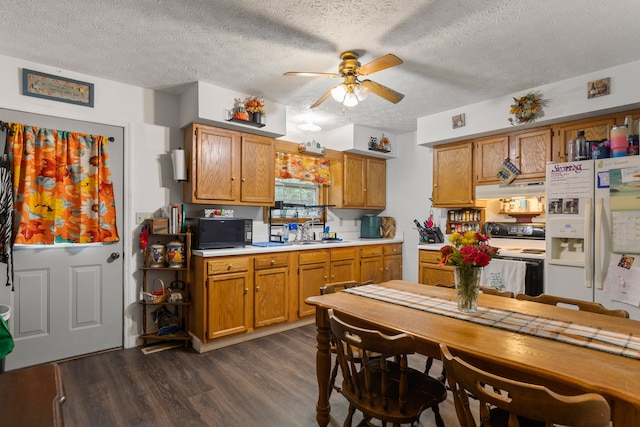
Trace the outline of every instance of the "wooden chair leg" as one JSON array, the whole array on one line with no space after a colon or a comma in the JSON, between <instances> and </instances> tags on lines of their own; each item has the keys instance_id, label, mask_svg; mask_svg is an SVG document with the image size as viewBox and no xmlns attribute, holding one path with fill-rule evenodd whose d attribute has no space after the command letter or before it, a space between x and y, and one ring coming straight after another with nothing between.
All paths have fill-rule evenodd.
<instances>
[{"instance_id":1,"label":"wooden chair leg","mask_svg":"<svg viewBox=\"0 0 640 427\"><path fill-rule=\"evenodd\" d=\"M339 365L336 359L333 367L330 378L328 392L328 396L330 399L333 389L335 389L339 392L341 392L341 389L335 385L335 379L336 381Z\"/></svg>"},{"instance_id":2,"label":"wooden chair leg","mask_svg":"<svg viewBox=\"0 0 640 427\"><path fill-rule=\"evenodd\" d=\"M437 404L432 407L434 413L436 425L438 427L445 427L445 425L443 419L440 414L439 410L439 406Z\"/></svg>"},{"instance_id":3,"label":"wooden chair leg","mask_svg":"<svg viewBox=\"0 0 640 427\"><path fill-rule=\"evenodd\" d=\"M352 420L354 413L355 415L356 408L350 404L347 416L345 419L343 426L344 427L352 427Z\"/></svg>"}]
</instances>

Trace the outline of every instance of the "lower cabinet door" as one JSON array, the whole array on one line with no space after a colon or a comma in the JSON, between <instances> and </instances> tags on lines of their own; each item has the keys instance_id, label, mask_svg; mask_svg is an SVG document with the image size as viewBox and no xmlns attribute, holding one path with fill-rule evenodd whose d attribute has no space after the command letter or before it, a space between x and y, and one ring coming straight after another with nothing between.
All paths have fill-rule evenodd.
<instances>
[{"instance_id":1,"label":"lower cabinet door","mask_svg":"<svg viewBox=\"0 0 640 427\"><path fill-rule=\"evenodd\" d=\"M315 307L305 303L305 301L308 297L320 295L320 289L328 280L328 267L326 261L322 263L303 265L299 265L299 294L298 305L299 317L303 317L315 314Z\"/></svg>"},{"instance_id":2,"label":"lower cabinet door","mask_svg":"<svg viewBox=\"0 0 640 427\"><path fill-rule=\"evenodd\" d=\"M251 311L249 294L250 278L248 271L240 273L235 273L211 276L208 279L208 310L207 335L208 339L214 339L229 335L247 332L250 328Z\"/></svg>"},{"instance_id":3,"label":"lower cabinet door","mask_svg":"<svg viewBox=\"0 0 640 427\"><path fill-rule=\"evenodd\" d=\"M288 267L281 267L277 268L256 271L254 278L254 327L257 328L287 321L288 305L288 297L289 276Z\"/></svg>"}]
</instances>

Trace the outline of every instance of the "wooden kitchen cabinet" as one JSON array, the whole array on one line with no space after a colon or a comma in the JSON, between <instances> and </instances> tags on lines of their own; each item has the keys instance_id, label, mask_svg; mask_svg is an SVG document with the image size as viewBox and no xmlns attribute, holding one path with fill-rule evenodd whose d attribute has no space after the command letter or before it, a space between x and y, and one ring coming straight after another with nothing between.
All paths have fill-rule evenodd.
<instances>
[{"instance_id":1,"label":"wooden kitchen cabinet","mask_svg":"<svg viewBox=\"0 0 640 427\"><path fill-rule=\"evenodd\" d=\"M203 295L194 295L194 306L197 300L204 298L206 302L206 307L202 312L206 327L203 334L206 341L226 336L248 332L252 326L252 305L253 299L250 292L253 288L252 281L251 257L227 257L223 258L209 258L206 262L207 279ZM203 319L195 318L194 323L203 322ZM195 313L201 310L194 310Z\"/></svg>"},{"instance_id":2,"label":"wooden kitchen cabinet","mask_svg":"<svg viewBox=\"0 0 640 427\"><path fill-rule=\"evenodd\" d=\"M274 204L274 173L274 140L270 138L198 124L191 124L184 129L185 147L189 161L189 180L185 183L184 200L189 203L249 205L260 206Z\"/></svg>"},{"instance_id":3,"label":"wooden kitchen cabinet","mask_svg":"<svg viewBox=\"0 0 640 427\"><path fill-rule=\"evenodd\" d=\"M473 159L473 143L467 142L440 145L433 147L433 191L432 195L433 207L471 207L475 206L474 196Z\"/></svg>"},{"instance_id":4,"label":"wooden kitchen cabinet","mask_svg":"<svg viewBox=\"0 0 640 427\"><path fill-rule=\"evenodd\" d=\"M298 316L303 317L315 314L315 307L307 304L305 301L308 297L320 295L320 288L329 281L329 265L330 255L327 250L315 250L311 251L301 251L298 255Z\"/></svg>"},{"instance_id":5,"label":"wooden kitchen cabinet","mask_svg":"<svg viewBox=\"0 0 640 427\"><path fill-rule=\"evenodd\" d=\"M418 282L423 284L434 285L438 283L442 284L449 285L454 283L454 275L452 266L441 266L437 265L442 261L440 250L419 250L419 267Z\"/></svg>"},{"instance_id":6,"label":"wooden kitchen cabinet","mask_svg":"<svg viewBox=\"0 0 640 427\"><path fill-rule=\"evenodd\" d=\"M383 270L384 281L395 280L402 280L403 275L402 270L403 266L402 261L402 243L395 244L383 245L383 252L384 272Z\"/></svg>"},{"instance_id":7,"label":"wooden kitchen cabinet","mask_svg":"<svg viewBox=\"0 0 640 427\"><path fill-rule=\"evenodd\" d=\"M331 161L332 184L329 188L329 204L339 208L380 209L385 209L386 205L386 160L378 158L349 153L345 153L340 161Z\"/></svg>"},{"instance_id":8,"label":"wooden kitchen cabinet","mask_svg":"<svg viewBox=\"0 0 640 427\"><path fill-rule=\"evenodd\" d=\"M383 281L384 277L383 246L381 245L360 246L360 282L371 280L375 283L379 283Z\"/></svg>"},{"instance_id":9,"label":"wooden kitchen cabinet","mask_svg":"<svg viewBox=\"0 0 640 427\"><path fill-rule=\"evenodd\" d=\"M475 179L475 185L502 184L496 174L505 159L509 159L521 172L516 181L544 180L546 173L546 163L551 160L551 129L547 127L523 132L518 132L482 138L475 141L474 161Z\"/></svg>"},{"instance_id":10,"label":"wooden kitchen cabinet","mask_svg":"<svg viewBox=\"0 0 640 427\"><path fill-rule=\"evenodd\" d=\"M356 260L356 247L348 247L346 248L333 248L330 252L330 276L327 283L340 282L345 281L356 280L358 276Z\"/></svg>"},{"instance_id":11,"label":"wooden kitchen cabinet","mask_svg":"<svg viewBox=\"0 0 640 427\"><path fill-rule=\"evenodd\" d=\"M509 135L498 135L485 138L480 138L475 141L474 163L475 179L475 184L480 185L499 183L496 173L504 162L509 156Z\"/></svg>"},{"instance_id":12,"label":"wooden kitchen cabinet","mask_svg":"<svg viewBox=\"0 0 640 427\"><path fill-rule=\"evenodd\" d=\"M616 124L616 120L613 116L607 118L593 119L589 119L559 124L553 127L552 161L557 162L563 162L567 160L567 143L571 140L577 138L578 131L584 130L586 140L591 141L609 140L610 134L610 130Z\"/></svg>"},{"instance_id":13,"label":"wooden kitchen cabinet","mask_svg":"<svg viewBox=\"0 0 640 427\"><path fill-rule=\"evenodd\" d=\"M255 328L262 327L278 323L286 322L288 318L289 271L289 253L274 253L265 255L257 256L254 259L254 310L253 323Z\"/></svg>"}]
</instances>

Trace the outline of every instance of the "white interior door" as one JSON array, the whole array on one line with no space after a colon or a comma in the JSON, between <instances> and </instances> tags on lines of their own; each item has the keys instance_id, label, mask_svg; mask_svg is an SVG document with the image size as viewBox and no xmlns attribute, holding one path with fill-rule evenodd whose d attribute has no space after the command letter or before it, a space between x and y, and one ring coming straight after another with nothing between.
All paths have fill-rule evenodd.
<instances>
[{"instance_id":1,"label":"white interior door","mask_svg":"<svg viewBox=\"0 0 640 427\"><path fill-rule=\"evenodd\" d=\"M14 277L15 291L11 293L12 314L9 322L15 344L14 350L6 357L5 369L10 370L122 346L123 340L123 222L123 128L14 111L0 109L0 120L69 131L96 134L113 137L114 141L109 143L109 164L116 197L118 227L120 243L97 245L75 245L38 247L16 246L14 250Z\"/></svg>"}]
</instances>

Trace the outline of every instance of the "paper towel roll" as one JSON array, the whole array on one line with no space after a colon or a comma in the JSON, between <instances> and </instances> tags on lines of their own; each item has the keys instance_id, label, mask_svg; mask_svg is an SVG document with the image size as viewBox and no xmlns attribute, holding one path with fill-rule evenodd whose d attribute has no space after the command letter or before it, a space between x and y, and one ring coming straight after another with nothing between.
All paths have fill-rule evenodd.
<instances>
[{"instance_id":1,"label":"paper towel roll","mask_svg":"<svg viewBox=\"0 0 640 427\"><path fill-rule=\"evenodd\" d=\"M183 181L187 180L187 174L185 158L185 151L182 149L173 150L171 155L173 166L174 176L174 180L179 181Z\"/></svg>"}]
</instances>

